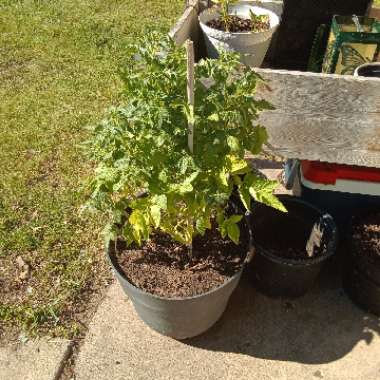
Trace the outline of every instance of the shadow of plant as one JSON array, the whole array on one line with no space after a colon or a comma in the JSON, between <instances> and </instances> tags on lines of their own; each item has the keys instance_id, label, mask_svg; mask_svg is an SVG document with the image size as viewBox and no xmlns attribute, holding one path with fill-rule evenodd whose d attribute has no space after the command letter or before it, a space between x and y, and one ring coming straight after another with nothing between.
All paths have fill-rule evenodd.
<instances>
[{"instance_id":1,"label":"shadow of plant","mask_svg":"<svg viewBox=\"0 0 380 380\"><path fill-rule=\"evenodd\" d=\"M319 364L332 362L348 354L361 340L370 345L375 336L380 334L380 319L372 315L366 314L358 308L348 299L340 285L339 278L334 267L330 265L321 276L319 283L310 293L303 297L295 300L277 299L271 299L256 292L249 283L248 275L244 277L239 287L232 296L228 307L222 319L208 332L201 336L184 341L187 345L215 351L239 353L258 358L297 362L307 364Z\"/></svg>"}]
</instances>

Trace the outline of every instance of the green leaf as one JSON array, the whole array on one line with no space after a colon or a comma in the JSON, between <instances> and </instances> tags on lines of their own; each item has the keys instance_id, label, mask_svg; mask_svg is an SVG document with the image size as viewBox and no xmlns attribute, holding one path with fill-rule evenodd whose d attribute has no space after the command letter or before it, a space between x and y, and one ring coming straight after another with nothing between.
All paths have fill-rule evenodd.
<instances>
[{"instance_id":1,"label":"green leaf","mask_svg":"<svg viewBox=\"0 0 380 380\"><path fill-rule=\"evenodd\" d=\"M210 117L209 115L207 119L211 121L218 122L220 119L219 115L217 113L213 113L215 114L211 114Z\"/></svg>"},{"instance_id":2,"label":"green leaf","mask_svg":"<svg viewBox=\"0 0 380 380\"><path fill-rule=\"evenodd\" d=\"M163 194L161 195L155 195L153 198L153 203L155 203L159 208L163 210L167 210L167 196Z\"/></svg>"},{"instance_id":3,"label":"green leaf","mask_svg":"<svg viewBox=\"0 0 380 380\"><path fill-rule=\"evenodd\" d=\"M228 186L227 174L225 170L224 171L224 167L220 172L219 175L219 179L222 185L224 186Z\"/></svg>"},{"instance_id":4,"label":"green leaf","mask_svg":"<svg viewBox=\"0 0 380 380\"><path fill-rule=\"evenodd\" d=\"M238 245L239 244L240 236L240 231L239 227L235 224L228 224L227 227L227 233L229 237L234 243Z\"/></svg>"},{"instance_id":5,"label":"green leaf","mask_svg":"<svg viewBox=\"0 0 380 380\"><path fill-rule=\"evenodd\" d=\"M133 234L137 243L140 245L142 241L142 238L147 239L148 239L149 233L148 225L145 216L142 212L138 210L134 210L131 214L129 218L129 221L133 229Z\"/></svg>"},{"instance_id":6,"label":"green leaf","mask_svg":"<svg viewBox=\"0 0 380 380\"><path fill-rule=\"evenodd\" d=\"M237 152L241 149L239 139L234 136L231 136L231 135L227 137L227 143L230 148L233 152Z\"/></svg>"},{"instance_id":7,"label":"green leaf","mask_svg":"<svg viewBox=\"0 0 380 380\"><path fill-rule=\"evenodd\" d=\"M239 174L243 174L247 173L251 170L246 160L230 155L227 158L228 163L229 161L231 175L232 174L236 175Z\"/></svg>"},{"instance_id":8,"label":"green leaf","mask_svg":"<svg viewBox=\"0 0 380 380\"><path fill-rule=\"evenodd\" d=\"M233 223L235 224L241 221L243 217L242 215L233 215L229 217L226 221L226 223Z\"/></svg>"},{"instance_id":9,"label":"green leaf","mask_svg":"<svg viewBox=\"0 0 380 380\"><path fill-rule=\"evenodd\" d=\"M249 191L252 197L259 202L260 202L277 209L283 212L288 212L284 206L273 193L273 192L279 185L277 181L268 180L263 178L255 177L255 180L251 183L253 184L249 187Z\"/></svg>"},{"instance_id":10,"label":"green leaf","mask_svg":"<svg viewBox=\"0 0 380 380\"><path fill-rule=\"evenodd\" d=\"M153 205L152 207L151 205L150 212L151 216L154 223L154 225L157 229L160 225L161 217L161 208L157 205Z\"/></svg>"},{"instance_id":11,"label":"green leaf","mask_svg":"<svg viewBox=\"0 0 380 380\"><path fill-rule=\"evenodd\" d=\"M179 193L181 194L185 194L193 191L194 188L193 187L191 183L185 182L179 186L178 189Z\"/></svg>"},{"instance_id":12,"label":"green leaf","mask_svg":"<svg viewBox=\"0 0 380 380\"><path fill-rule=\"evenodd\" d=\"M149 236L151 230L158 227L178 241L190 242L194 235L204 233L212 215L217 215L218 228L223 236L231 235L236 240L236 219L224 216L225 208L234 186L237 187L244 206L249 209L252 194L264 201L280 207L271 194L258 187L260 183L243 157L246 150L258 154L268 138L264 126L252 127L261 110L269 107L269 103L255 96L257 81L263 81L257 73L240 63L239 54L222 51L218 59L200 61L195 67L195 107L188 107L186 94L187 72L187 62L185 48L177 46L169 36L155 32L148 33L128 47L122 72L123 90L122 103L116 107L112 107L92 131L91 138L86 145L90 158L96 167L91 185L90 204L104 215L109 215L109 221L124 222L125 208L131 209L131 216L121 229L127 242L141 242ZM194 139L194 153L190 154L187 141L187 127L189 122L196 124ZM219 0L225 15L223 22L229 22L228 7L231 1ZM142 190L148 191L144 199L136 198L136 192Z\"/></svg>"},{"instance_id":13,"label":"green leaf","mask_svg":"<svg viewBox=\"0 0 380 380\"><path fill-rule=\"evenodd\" d=\"M208 216L204 216L197 219L195 224L196 228L197 231L202 235L204 235L206 231L206 229L210 229L211 227L210 219Z\"/></svg>"},{"instance_id":14,"label":"green leaf","mask_svg":"<svg viewBox=\"0 0 380 380\"><path fill-rule=\"evenodd\" d=\"M163 183L167 183L168 180L168 176L166 172L165 171L161 171L159 175L159 180L163 182Z\"/></svg>"},{"instance_id":15,"label":"green leaf","mask_svg":"<svg viewBox=\"0 0 380 380\"><path fill-rule=\"evenodd\" d=\"M117 236L117 231L114 224L107 224L103 232L105 243L106 241L106 244L112 240L116 240Z\"/></svg>"},{"instance_id":16,"label":"green leaf","mask_svg":"<svg viewBox=\"0 0 380 380\"><path fill-rule=\"evenodd\" d=\"M265 144L266 143L268 139L268 135L266 129L263 127L259 125L255 127L253 140L249 150L250 150L252 154L258 154L261 152L263 144Z\"/></svg>"},{"instance_id":17,"label":"green leaf","mask_svg":"<svg viewBox=\"0 0 380 380\"><path fill-rule=\"evenodd\" d=\"M239 187L239 195L242 202L247 211L250 211L251 207L251 196L248 188L244 186L240 186L242 187Z\"/></svg>"}]
</instances>

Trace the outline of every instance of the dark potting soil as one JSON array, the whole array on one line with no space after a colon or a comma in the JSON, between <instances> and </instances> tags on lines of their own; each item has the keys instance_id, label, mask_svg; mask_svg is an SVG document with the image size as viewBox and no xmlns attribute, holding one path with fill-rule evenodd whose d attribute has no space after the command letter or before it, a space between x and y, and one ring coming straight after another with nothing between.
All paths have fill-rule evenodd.
<instances>
[{"instance_id":1,"label":"dark potting soil","mask_svg":"<svg viewBox=\"0 0 380 380\"><path fill-rule=\"evenodd\" d=\"M155 295L168 298L183 297L189 297L203 294L223 284L241 269L247 252L247 240L241 237L242 243L238 246L229 240L222 238L216 229L207 231L204 237L199 236L194 239L193 246L193 257L190 261L187 247L172 240L168 235L159 233L155 235L141 247L133 249L126 249L118 253L116 257L119 265L130 282L137 287Z\"/></svg>"},{"instance_id":2,"label":"dark potting soil","mask_svg":"<svg viewBox=\"0 0 380 380\"><path fill-rule=\"evenodd\" d=\"M270 28L270 24L269 19L264 21L256 20L254 21L250 19L245 19L231 14L230 18L229 31L234 33L243 32L256 32L265 31ZM214 19L207 22L207 26L217 30L226 31L225 26L222 20L218 18L219 19Z\"/></svg>"},{"instance_id":3,"label":"dark potting soil","mask_svg":"<svg viewBox=\"0 0 380 380\"><path fill-rule=\"evenodd\" d=\"M354 221L353 230L353 239L357 253L361 255L365 255L368 259L370 263L375 263L376 265L380 265L380 213L375 213L362 217L358 218Z\"/></svg>"}]
</instances>

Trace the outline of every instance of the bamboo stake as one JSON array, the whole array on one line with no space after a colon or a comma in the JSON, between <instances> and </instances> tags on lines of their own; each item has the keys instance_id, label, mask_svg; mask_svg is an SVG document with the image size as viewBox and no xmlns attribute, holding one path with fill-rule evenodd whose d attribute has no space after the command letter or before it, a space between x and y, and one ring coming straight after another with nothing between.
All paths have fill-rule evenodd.
<instances>
[{"instance_id":1,"label":"bamboo stake","mask_svg":"<svg viewBox=\"0 0 380 380\"><path fill-rule=\"evenodd\" d=\"M188 147L191 154L193 154L193 148L194 126L194 48L193 41L187 39L186 43L187 59L187 94L190 116L188 119ZM188 247L188 253L191 261L193 257L193 246L192 241Z\"/></svg>"},{"instance_id":2,"label":"bamboo stake","mask_svg":"<svg viewBox=\"0 0 380 380\"><path fill-rule=\"evenodd\" d=\"M193 41L187 40L186 44L187 56L187 95L190 114L190 118L188 121L188 147L192 155L193 153L193 147L194 125L194 117L193 119L194 113L194 48Z\"/></svg>"}]
</instances>

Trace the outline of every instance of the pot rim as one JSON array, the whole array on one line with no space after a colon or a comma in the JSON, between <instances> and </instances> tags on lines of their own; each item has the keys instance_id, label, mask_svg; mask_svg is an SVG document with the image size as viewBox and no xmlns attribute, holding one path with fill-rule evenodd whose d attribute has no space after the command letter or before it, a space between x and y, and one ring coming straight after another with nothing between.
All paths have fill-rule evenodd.
<instances>
[{"instance_id":1,"label":"pot rim","mask_svg":"<svg viewBox=\"0 0 380 380\"><path fill-rule=\"evenodd\" d=\"M358 66L355 70L354 72L354 76L360 76L359 73L359 72L362 68L371 67L380 67L380 62L368 62Z\"/></svg>"},{"instance_id":2,"label":"pot rim","mask_svg":"<svg viewBox=\"0 0 380 380\"><path fill-rule=\"evenodd\" d=\"M286 194L278 194L277 196L281 201L285 200L296 203L304 205L308 208L313 210L322 216L326 216L328 219L333 232L333 236L335 236L332 249L331 249L324 255L312 258L301 259L297 259L285 258L273 254L256 242L255 235L253 231L251 232L252 236L251 238L254 249L258 251L261 255L276 263L289 266L308 266L312 265L317 264L324 261L330 257L335 253L337 245L338 237L338 230L333 218L329 213L323 211L317 207L302 199ZM251 216L254 217L254 210Z\"/></svg>"},{"instance_id":3,"label":"pot rim","mask_svg":"<svg viewBox=\"0 0 380 380\"><path fill-rule=\"evenodd\" d=\"M127 282L129 286L133 288L136 292L142 295L149 296L156 299L168 301L184 301L195 300L208 295L214 293L222 288L226 286L237 278L240 277L246 265L246 261L243 261L242 264L241 269L221 285L204 293L197 295L189 297L171 297L173 298L159 296L148 292L133 285L121 269L115 257L116 248L115 247L115 241L112 240L105 244L105 250L109 261L112 267L117 273L122 278ZM247 254L248 257L248 251Z\"/></svg>"},{"instance_id":4,"label":"pot rim","mask_svg":"<svg viewBox=\"0 0 380 380\"><path fill-rule=\"evenodd\" d=\"M266 30L261 31L235 32L228 32L213 28L206 25L207 24L202 21L202 16L204 16L208 14L214 14L218 16L219 18L220 14L218 10L218 9L213 8L209 8L202 11L198 17L199 22L202 26L203 28L222 33L228 35L241 36L258 35L266 33L273 31L275 31L278 27L280 23L280 19L276 13L268 9L261 7L256 7L264 10L275 17L276 21L275 25Z\"/></svg>"}]
</instances>

